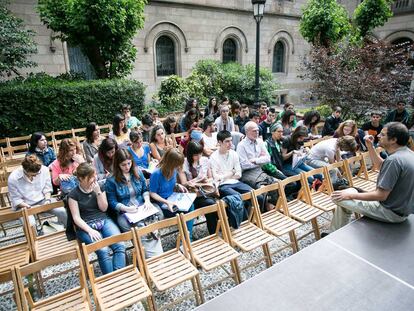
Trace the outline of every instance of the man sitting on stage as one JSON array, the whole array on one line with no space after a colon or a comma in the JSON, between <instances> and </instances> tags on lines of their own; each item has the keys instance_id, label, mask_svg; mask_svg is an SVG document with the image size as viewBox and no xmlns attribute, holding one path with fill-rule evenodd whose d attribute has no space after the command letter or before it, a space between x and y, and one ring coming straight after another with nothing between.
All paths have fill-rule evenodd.
<instances>
[{"instance_id":1,"label":"man sitting on stage","mask_svg":"<svg viewBox=\"0 0 414 311\"><path fill-rule=\"evenodd\" d=\"M393 122L386 124L379 135L379 145L385 149L389 155L384 161L376 152L373 145L374 140L374 136L366 136L365 141L368 148L371 159L374 165L381 168L378 176L377 187L375 191L360 193L354 188L333 192L331 196L333 200L338 206L334 214L331 226L332 231L338 229L347 224L350 220L352 212L356 212L370 218L385 222L394 223L399 223L404 221L410 214L414 213L414 152L407 147L409 136L406 126L398 122Z\"/></svg>"}]
</instances>

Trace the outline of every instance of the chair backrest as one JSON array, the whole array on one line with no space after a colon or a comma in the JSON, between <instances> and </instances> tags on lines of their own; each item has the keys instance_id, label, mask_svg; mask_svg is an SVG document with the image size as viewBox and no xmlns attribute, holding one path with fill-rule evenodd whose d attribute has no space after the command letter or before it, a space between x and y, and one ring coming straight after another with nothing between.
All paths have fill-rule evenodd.
<instances>
[{"instance_id":1,"label":"chair backrest","mask_svg":"<svg viewBox=\"0 0 414 311\"><path fill-rule=\"evenodd\" d=\"M108 124L104 125L100 125L99 128L102 136L108 137L109 134L112 130L112 124Z\"/></svg>"},{"instance_id":2,"label":"chair backrest","mask_svg":"<svg viewBox=\"0 0 414 311\"><path fill-rule=\"evenodd\" d=\"M133 254L133 259L132 263L135 268L137 265L137 260L140 253L136 251L138 250L138 245L136 240L136 236L132 230L127 232L115 235L98 241L93 243L89 244L82 243L82 252L85 264L86 264L88 274L92 283L95 279L95 276L93 266L90 261L89 255L97 250L108 246L116 243L132 241L134 247L132 252Z\"/></svg>"},{"instance_id":3,"label":"chair backrest","mask_svg":"<svg viewBox=\"0 0 414 311\"><path fill-rule=\"evenodd\" d=\"M277 209L282 208L283 211L285 215L289 216L289 212L287 207L282 199L281 194L282 190L279 182L276 183L264 186L256 190L253 190L252 194L254 206L258 215L260 215L260 206L257 197L266 193L273 191L277 191L279 194L278 202L274 202Z\"/></svg>"},{"instance_id":4,"label":"chair backrest","mask_svg":"<svg viewBox=\"0 0 414 311\"><path fill-rule=\"evenodd\" d=\"M317 191L321 191L326 192L329 194L331 194L333 192L333 188L329 178L329 173L326 166L324 167L319 168L311 169L313 170L307 172L303 172L305 179L306 179L311 176L313 176L317 174L319 174L323 176L323 179L322 184Z\"/></svg>"},{"instance_id":5,"label":"chair backrest","mask_svg":"<svg viewBox=\"0 0 414 311\"><path fill-rule=\"evenodd\" d=\"M299 183L300 187L298 194L298 199L307 203L310 203L310 197L309 188L307 180L302 173L297 175L291 176L279 182L280 184L280 189L279 194L281 198L283 203L287 205L287 198L285 192L285 188L287 184L294 183L294 182Z\"/></svg>"},{"instance_id":6,"label":"chair backrest","mask_svg":"<svg viewBox=\"0 0 414 311\"><path fill-rule=\"evenodd\" d=\"M348 174L351 178L353 175L351 169L351 167L359 164L360 167L359 168L357 174L358 177L361 177L365 179L368 179L368 173L366 168L366 164L362 155L363 154L358 154L360 155L357 155L347 159L345 159L345 167L348 171Z\"/></svg>"},{"instance_id":7,"label":"chair backrest","mask_svg":"<svg viewBox=\"0 0 414 311\"><path fill-rule=\"evenodd\" d=\"M41 303L41 300L35 303L29 291L25 286L23 278L30 275L34 275L46 268L64 263L75 260L79 261L79 276L80 286L74 289L81 289L89 304L91 307L90 299L88 293L85 273L79 249L77 246L76 249L70 252L51 257L41 260L35 262L21 267L15 266L16 282L18 283L14 286L18 289L20 298L22 303L23 310L27 310L32 309L37 305ZM49 296L48 300L52 298Z\"/></svg>"}]
</instances>

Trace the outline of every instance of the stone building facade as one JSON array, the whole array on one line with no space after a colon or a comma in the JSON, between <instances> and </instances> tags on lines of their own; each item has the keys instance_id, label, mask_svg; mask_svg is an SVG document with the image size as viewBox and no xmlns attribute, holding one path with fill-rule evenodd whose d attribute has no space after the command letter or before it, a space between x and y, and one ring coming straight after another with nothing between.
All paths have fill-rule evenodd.
<instances>
[{"instance_id":1,"label":"stone building facade","mask_svg":"<svg viewBox=\"0 0 414 311\"><path fill-rule=\"evenodd\" d=\"M251 0L149 0L145 10L146 21L143 29L139 31L134 39L138 52L131 78L139 80L147 86L147 100L156 92L162 80L172 72L184 77L188 75L197 61L203 59L214 59L222 61L236 61L242 64L255 64L255 55L256 25L253 17ZM301 61L308 53L310 47L299 33L300 12L307 0L267 0L264 17L261 23L260 58L260 65L272 70L275 78L281 85L278 98L279 102L292 101L296 103L303 103L308 100L306 90L310 83L299 78ZM36 8L37 0L13 0L10 5L10 10L23 19L28 28L36 32L35 40L38 45L38 54L30 56L39 66L29 71L38 72L42 71L55 75L72 70L86 70L89 65L77 47L71 47L54 38L55 34L41 23ZM376 30L375 35L390 42L403 38L414 40L414 0L397 0L399 6L393 6L396 14L385 26ZM351 13L360 0L340 1Z\"/></svg>"}]
</instances>

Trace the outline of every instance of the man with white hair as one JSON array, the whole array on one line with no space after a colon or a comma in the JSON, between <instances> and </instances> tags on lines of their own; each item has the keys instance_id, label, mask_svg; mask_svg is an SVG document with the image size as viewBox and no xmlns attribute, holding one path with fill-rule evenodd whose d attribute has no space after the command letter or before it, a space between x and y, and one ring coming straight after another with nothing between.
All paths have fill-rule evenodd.
<instances>
[{"instance_id":1,"label":"man with white hair","mask_svg":"<svg viewBox=\"0 0 414 311\"><path fill-rule=\"evenodd\" d=\"M246 137L237 145L237 150L240 160L240 164L243 172L242 173L241 181L251 186L252 188L257 189L264 185L272 184L278 181L277 179L267 174L262 170L261 166L272 161L263 141L259 137L259 127L254 121L248 121L245 126ZM277 199L277 191L269 193L272 203L276 203Z\"/></svg>"}]
</instances>

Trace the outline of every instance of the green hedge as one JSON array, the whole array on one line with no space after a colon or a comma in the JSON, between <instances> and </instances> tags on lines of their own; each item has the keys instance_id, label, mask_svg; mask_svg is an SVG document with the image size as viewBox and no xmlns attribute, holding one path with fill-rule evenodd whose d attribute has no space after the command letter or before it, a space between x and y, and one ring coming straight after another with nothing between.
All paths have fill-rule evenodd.
<instances>
[{"instance_id":1,"label":"green hedge","mask_svg":"<svg viewBox=\"0 0 414 311\"><path fill-rule=\"evenodd\" d=\"M23 80L19 79L0 83L0 137L12 137L26 135L36 131L42 131L47 132L84 127L92 121L98 124L111 124L114 114L118 112L122 104L130 104L133 110L133 114L140 117L144 109L145 88L143 84L137 81L121 79L105 80L83 80L69 75L53 78L43 74Z\"/></svg>"}]
</instances>

